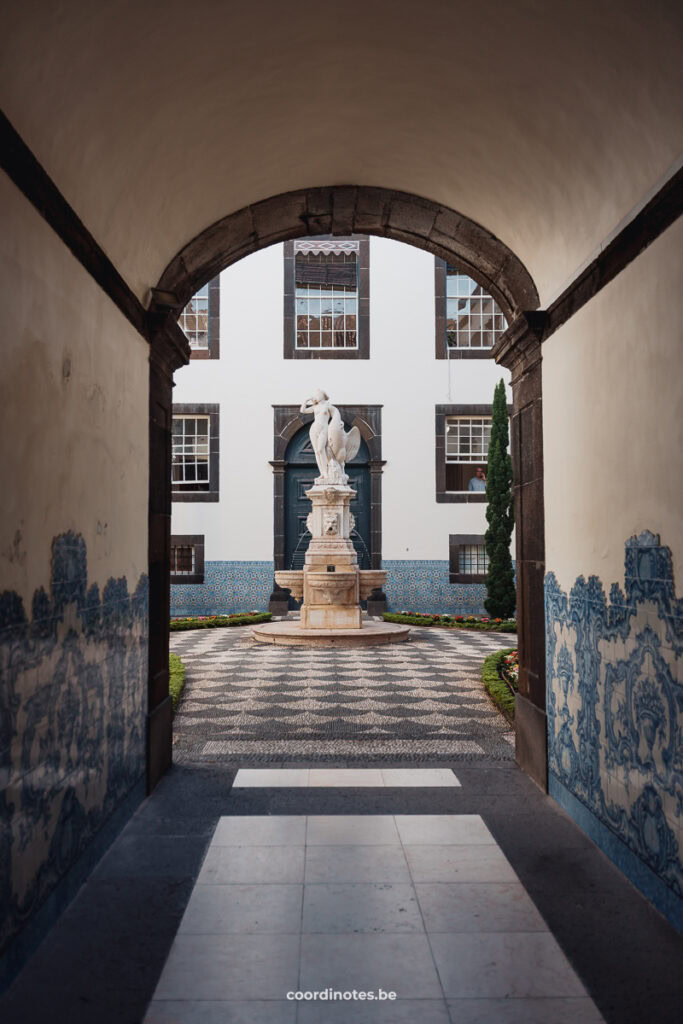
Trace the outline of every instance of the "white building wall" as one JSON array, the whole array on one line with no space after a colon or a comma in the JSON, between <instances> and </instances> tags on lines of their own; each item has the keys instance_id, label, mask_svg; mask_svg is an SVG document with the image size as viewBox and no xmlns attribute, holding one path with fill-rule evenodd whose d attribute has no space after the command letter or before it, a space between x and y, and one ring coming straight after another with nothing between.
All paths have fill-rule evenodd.
<instances>
[{"instance_id":1,"label":"white building wall","mask_svg":"<svg viewBox=\"0 0 683 1024\"><path fill-rule=\"evenodd\" d=\"M173 503L172 533L205 535L206 561L273 561L273 475L268 461L273 458L273 405L298 405L318 387L327 391L335 405L382 405L382 452L385 463L382 486L383 560L448 561L450 533L485 533L485 504L438 504L435 497L435 405L440 404L491 404L495 385L502 376L508 384L510 374L491 360L437 360L434 353L435 317L434 257L423 251L388 239L370 238L370 360L295 360L283 358L283 246L279 244L247 257L221 274L220 360L195 360L176 374L175 403L220 403L220 500L216 503Z\"/></svg>"}]
</instances>

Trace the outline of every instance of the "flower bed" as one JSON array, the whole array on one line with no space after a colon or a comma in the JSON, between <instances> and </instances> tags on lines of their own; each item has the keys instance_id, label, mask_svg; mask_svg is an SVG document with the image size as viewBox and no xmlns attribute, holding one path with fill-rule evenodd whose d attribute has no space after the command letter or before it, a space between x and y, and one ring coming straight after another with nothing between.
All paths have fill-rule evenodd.
<instances>
[{"instance_id":1,"label":"flower bed","mask_svg":"<svg viewBox=\"0 0 683 1024\"><path fill-rule=\"evenodd\" d=\"M490 654L484 661L482 667L482 681L488 693L498 708L511 722L514 718L515 712L515 694L517 689L516 682L514 686L503 676L503 671L511 671L506 667L517 663L517 649L504 649Z\"/></svg>"},{"instance_id":2,"label":"flower bed","mask_svg":"<svg viewBox=\"0 0 683 1024\"><path fill-rule=\"evenodd\" d=\"M247 625L270 621L272 617L271 613L267 612L252 611L252 612L237 613L226 616L217 615L179 618L171 619L170 624L170 631L181 631L193 629L212 628Z\"/></svg>"},{"instance_id":3,"label":"flower bed","mask_svg":"<svg viewBox=\"0 0 683 1024\"><path fill-rule=\"evenodd\" d=\"M518 689L518 651L515 649L505 654L499 666L499 671L502 679L506 681L515 693Z\"/></svg>"},{"instance_id":4,"label":"flower bed","mask_svg":"<svg viewBox=\"0 0 683 1024\"><path fill-rule=\"evenodd\" d=\"M442 614L431 614L408 611L402 611L398 613L384 613L383 617L385 621L420 626L438 626L448 628L454 628L513 633L517 633L517 625L516 620L504 620L496 618L469 616L454 616Z\"/></svg>"}]
</instances>

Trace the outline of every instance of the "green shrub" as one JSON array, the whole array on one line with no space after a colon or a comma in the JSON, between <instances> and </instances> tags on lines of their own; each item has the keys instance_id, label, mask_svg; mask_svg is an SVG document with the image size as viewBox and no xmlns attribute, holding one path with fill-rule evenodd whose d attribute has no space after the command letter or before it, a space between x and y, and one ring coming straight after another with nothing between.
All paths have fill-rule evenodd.
<instances>
[{"instance_id":1,"label":"green shrub","mask_svg":"<svg viewBox=\"0 0 683 1024\"><path fill-rule=\"evenodd\" d=\"M173 712L175 713L185 685L186 667L179 657L172 653L169 656L169 691L172 701Z\"/></svg>"},{"instance_id":2,"label":"green shrub","mask_svg":"<svg viewBox=\"0 0 683 1024\"><path fill-rule=\"evenodd\" d=\"M268 612L261 613L247 613L228 616L216 616L175 619L170 621L170 631L181 631L193 629L212 628L247 625L270 621L273 616Z\"/></svg>"},{"instance_id":3,"label":"green shrub","mask_svg":"<svg viewBox=\"0 0 683 1024\"><path fill-rule=\"evenodd\" d=\"M485 658L482 667L482 681L487 691L496 705L510 721L514 721L515 707L515 697L507 684L501 677L500 672L504 657L516 649L512 648L494 652Z\"/></svg>"},{"instance_id":4,"label":"green shrub","mask_svg":"<svg viewBox=\"0 0 683 1024\"><path fill-rule=\"evenodd\" d=\"M453 618L445 616L410 613L386 613L383 616L384 621L417 626L433 626L452 629L465 629L483 631L517 633L517 624L515 620L509 620L497 622L470 617L466 619L462 617Z\"/></svg>"},{"instance_id":5,"label":"green shrub","mask_svg":"<svg viewBox=\"0 0 683 1024\"><path fill-rule=\"evenodd\" d=\"M503 379L495 387L492 410L491 431L488 454L486 489L486 515L488 526L485 537L488 566L486 581L487 596L483 604L490 615L509 619L515 610L516 598L510 543L514 522L513 502L511 489L512 479L511 457L508 451L508 416Z\"/></svg>"}]
</instances>

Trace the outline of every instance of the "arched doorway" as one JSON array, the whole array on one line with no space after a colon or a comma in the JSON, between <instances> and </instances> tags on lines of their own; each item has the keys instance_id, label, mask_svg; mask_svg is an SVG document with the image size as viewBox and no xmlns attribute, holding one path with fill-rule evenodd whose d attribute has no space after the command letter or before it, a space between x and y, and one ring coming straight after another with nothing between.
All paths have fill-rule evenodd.
<instances>
[{"instance_id":1,"label":"arched doorway","mask_svg":"<svg viewBox=\"0 0 683 1024\"><path fill-rule=\"evenodd\" d=\"M309 435L309 426L300 428L290 441L285 454L285 564L287 569L303 569L308 535L306 521L311 507L305 493L313 484L318 472L317 466ZM370 454L365 440L361 440L360 449L353 461L346 466L350 484L357 493L350 506L355 519L355 527L351 537L357 554L359 568L370 569L372 565L372 554L370 482Z\"/></svg>"}]
</instances>

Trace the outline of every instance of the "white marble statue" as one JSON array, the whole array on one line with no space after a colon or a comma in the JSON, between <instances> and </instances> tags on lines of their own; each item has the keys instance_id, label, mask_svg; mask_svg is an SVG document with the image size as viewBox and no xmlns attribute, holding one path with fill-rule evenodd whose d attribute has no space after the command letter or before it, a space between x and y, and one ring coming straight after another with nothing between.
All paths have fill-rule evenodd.
<instances>
[{"instance_id":1,"label":"white marble statue","mask_svg":"<svg viewBox=\"0 0 683 1024\"><path fill-rule=\"evenodd\" d=\"M313 414L314 419L310 431L310 437L320 475L315 481L316 485L332 484L345 486L348 482L348 477L345 473L345 464L353 459L360 449L361 437L358 427L352 427L350 431L346 432L338 409L330 402L327 394L321 389L303 403L300 410L302 414Z\"/></svg>"}]
</instances>

